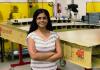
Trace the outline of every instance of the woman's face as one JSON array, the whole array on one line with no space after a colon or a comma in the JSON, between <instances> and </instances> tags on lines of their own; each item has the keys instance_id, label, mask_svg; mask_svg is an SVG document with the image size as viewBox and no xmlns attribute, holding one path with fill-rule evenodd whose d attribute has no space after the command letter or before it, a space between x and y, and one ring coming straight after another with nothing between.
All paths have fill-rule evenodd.
<instances>
[{"instance_id":1,"label":"woman's face","mask_svg":"<svg viewBox=\"0 0 100 70\"><path fill-rule=\"evenodd\" d=\"M36 22L38 26L38 27L42 28L46 27L46 26L48 22L47 16L43 13L42 13L38 15L36 21Z\"/></svg>"}]
</instances>

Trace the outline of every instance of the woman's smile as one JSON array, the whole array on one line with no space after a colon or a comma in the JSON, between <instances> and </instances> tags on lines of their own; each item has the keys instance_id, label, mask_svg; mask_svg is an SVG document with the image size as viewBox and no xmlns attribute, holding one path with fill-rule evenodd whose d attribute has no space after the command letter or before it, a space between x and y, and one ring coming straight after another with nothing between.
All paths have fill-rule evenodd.
<instances>
[{"instance_id":1,"label":"woman's smile","mask_svg":"<svg viewBox=\"0 0 100 70\"><path fill-rule=\"evenodd\" d=\"M40 27L46 27L46 26L48 22L48 20L45 14L43 13L42 13L38 15L37 18L37 25Z\"/></svg>"}]
</instances>

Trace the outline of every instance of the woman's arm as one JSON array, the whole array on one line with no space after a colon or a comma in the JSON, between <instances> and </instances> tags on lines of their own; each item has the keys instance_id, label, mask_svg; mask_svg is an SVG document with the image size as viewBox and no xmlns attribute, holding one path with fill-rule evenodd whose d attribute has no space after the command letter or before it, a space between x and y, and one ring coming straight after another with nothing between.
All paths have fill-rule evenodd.
<instances>
[{"instance_id":1,"label":"woman's arm","mask_svg":"<svg viewBox=\"0 0 100 70\"><path fill-rule=\"evenodd\" d=\"M38 52L35 47L35 43L33 39L29 38L28 39L28 49L30 57L35 60L42 61L47 59L53 55L54 55L54 52L45 52L47 53L43 52Z\"/></svg>"},{"instance_id":2,"label":"woman's arm","mask_svg":"<svg viewBox=\"0 0 100 70\"><path fill-rule=\"evenodd\" d=\"M55 54L48 58L47 61L51 61L52 62L57 60L61 58L62 56L62 51L61 44L59 38L56 40L56 47L55 45L56 49Z\"/></svg>"}]
</instances>

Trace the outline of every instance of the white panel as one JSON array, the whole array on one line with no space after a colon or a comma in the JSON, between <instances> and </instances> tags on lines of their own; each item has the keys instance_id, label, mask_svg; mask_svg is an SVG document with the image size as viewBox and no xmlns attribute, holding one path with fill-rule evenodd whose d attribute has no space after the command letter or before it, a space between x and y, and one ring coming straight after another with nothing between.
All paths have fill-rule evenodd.
<instances>
[{"instance_id":1,"label":"white panel","mask_svg":"<svg viewBox=\"0 0 100 70\"><path fill-rule=\"evenodd\" d=\"M55 2L55 0L38 0L38 2Z\"/></svg>"},{"instance_id":2,"label":"white panel","mask_svg":"<svg viewBox=\"0 0 100 70\"><path fill-rule=\"evenodd\" d=\"M8 0L11 2L27 2L29 0Z\"/></svg>"},{"instance_id":3,"label":"white panel","mask_svg":"<svg viewBox=\"0 0 100 70\"><path fill-rule=\"evenodd\" d=\"M38 2L42 2L42 0L38 0Z\"/></svg>"},{"instance_id":4,"label":"white panel","mask_svg":"<svg viewBox=\"0 0 100 70\"><path fill-rule=\"evenodd\" d=\"M46 0L46 2L55 2L55 0Z\"/></svg>"},{"instance_id":5,"label":"white panel","mask_svg":"<svg viewBox=\"0 0 100 70\"><path fill-rule=\"evenodd\" d=\"M55 17L57 12L56 11L56 3L60 3L61 4L61 8L62 12L61 11L62 15L63 16L67 16L67 11L65 10L65 6L66 8L68 4L71 4L71 0L55 0L54 13Z\"/></svg>"},{"instance_id":6,"label":"white panel","mask_svg":"<svg viewBox=\"0 0 100 70\"><path fill-rule=\"evenodd\" d=\"M38 0L38 2L47 2L47 0Z\"/></svg>"},{"instance_id":7,"label":"white panel","mask_svg":"<svg viewBox=\"0 0 100 70\"><path fill-rule=\"evenodd\" d=\"M66 9L69 3L70 4L71 4L71 0L60 0L60 1L62 8L62 15L67 16L69 15L67 15L68 11L67 13Z\"/></svg>"},{"instance_id":8,"label":"white panel","mask_svg":"<svg viewBox=\"0 0 100 70\"><path fill-rule=\"evenodd\" d=\"M100 2L100 0L93 0L96 2Z\"/></svg>"},{"instance_id":9,"label":"white panel","mask_svg":"<svg viewBox=\"0 0 100 70\"><path fill-rule=\"evenodd\" d=\"M100 2L100 0L86 0L86 2Z\"/></svg>"},{"instance_id":10,"label":"white panel","mask_svg":"<svg viewBox=\"0 0 100 70\"><path fill-rule=\"evenodd\" d=\"M78 12L79 10L78 15L78 19L79 19L84 15L86 15L86 0L74 0L75 4L78 4ZM73 0L58 0L56 1L60 1L62 8L62 16L68 16L68 11L64 8L68 7L68 5L72 3L71 1Z\"/></svg>"},{"instance_id":11,"label":"white panel","mask_svg":"<svg viewBox=\"0 0 100 70\"><path fill-rule=\"evenodd\" d=\"M86 1L84 0L76 0L74 1L76 5L77 3L78 5L78 9L79 13L78 14L78 18L81 18L81 16L86 15Z\"/></svg>"},{"instance_id":12,"label":"white panel","mask_svg":"<svg viewBox=\"0 0 100 70\"><path fill-rule=\"evenodd\" d=\"M0 2L9 2L9 0L0 0Z\"/></svg>"},{"instance_id":13,"label":"white panel","mask_svg":"<svg viewBox=\"0 0 100 70\"><path fill-rule=\"evenodd\" d=\"M55 3L56 0L38 0L38 2L51 2Z\"/></svg>"},{"instance_id":14,"label":"white panel","mask_svg":"<svg viewBox=\"0 0 100 70\"><path fill-rule=\"evenodd\" d=\"M90 2L94 0L86 0L86 2Z\"/></svg>"},{"instance_id":15,"label":"white panel","mask_svg":"<svg viewBox=\"0 0 100 70\"><path fill-rule=\"evenodd\" d=\"M29 0L0 0L0 2L27 2Z\"/></svg>"}]
</instances>

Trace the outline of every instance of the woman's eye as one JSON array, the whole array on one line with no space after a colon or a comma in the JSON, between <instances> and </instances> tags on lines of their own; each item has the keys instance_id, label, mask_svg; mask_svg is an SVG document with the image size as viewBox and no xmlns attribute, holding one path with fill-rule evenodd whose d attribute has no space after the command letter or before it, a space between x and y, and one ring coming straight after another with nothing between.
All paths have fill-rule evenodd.
<instances>
[{"instance_id":1,"label":"woman's eye","mask_svg":"<svg viewBox=\"0 0 100 70\"><path fill-rule=\"evenodd\" d=\"M47 19L47 17L43 17L43 19Z\"/></svg>"},{"instance_id":2,"label":"woman's eye","mask_svg":"<svg viewBox=\"0 0 100 70\"><path fill-rule=\"evenodd\" d=\"M39 17L36 19L47 19L47 17Z\"/></svg>"}]
</instances>

